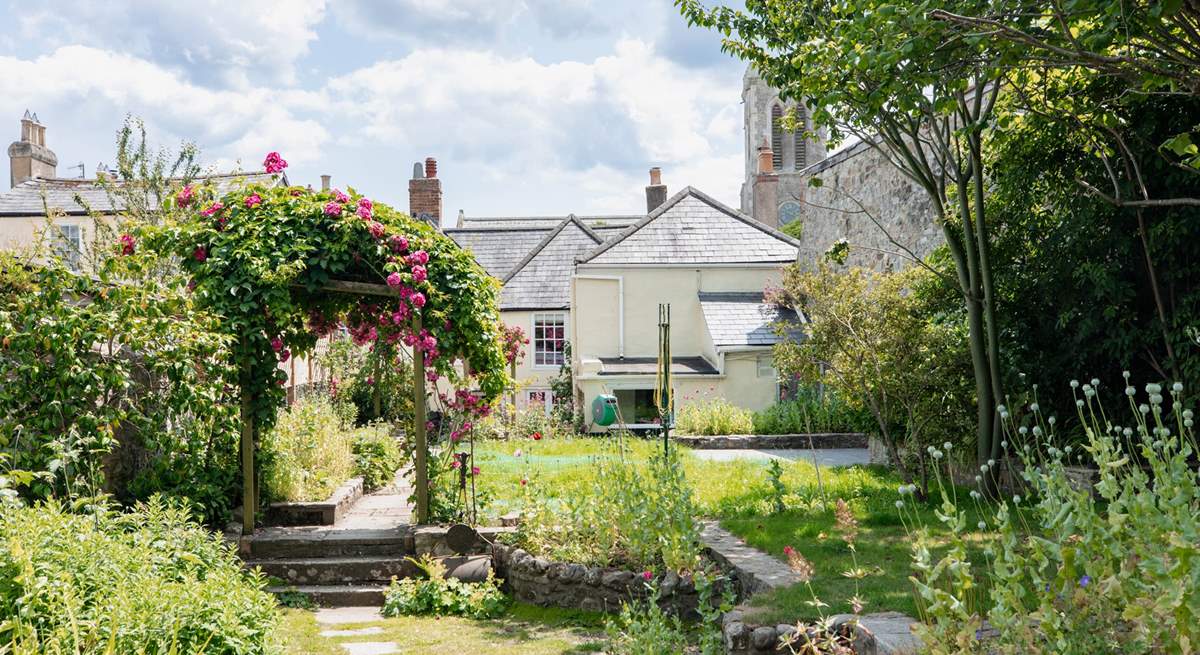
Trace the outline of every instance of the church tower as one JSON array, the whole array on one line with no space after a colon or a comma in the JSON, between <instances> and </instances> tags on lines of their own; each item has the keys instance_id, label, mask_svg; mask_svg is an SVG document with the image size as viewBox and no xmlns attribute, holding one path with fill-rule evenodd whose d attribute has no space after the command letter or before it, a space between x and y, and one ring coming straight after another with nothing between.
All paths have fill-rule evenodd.
<instances>
[{"instance_id":1,"label":"church tower","mask_svg":"<svg viewBox=\"0 0 1200 655\"><path fill-rule=\"evenodd\" d=\"M803 131L790 132L783 125L785 116L794 111L810 132L813 127L807 108L795 101L784 101L780 99L778 91L768 86L751 64L743 77L744 147L745 175L741 193L742 212L778 229L799 216L804 185L801 170L825 158L826 152L823 138L804 135ZM773 207L762 206L773 194L755 190L761 184L775 185L777 197ZM762 155L765 144L770 150L770 166L776 179L772 179L763 169L767 161Z\"/></svg>"}]
</instances>

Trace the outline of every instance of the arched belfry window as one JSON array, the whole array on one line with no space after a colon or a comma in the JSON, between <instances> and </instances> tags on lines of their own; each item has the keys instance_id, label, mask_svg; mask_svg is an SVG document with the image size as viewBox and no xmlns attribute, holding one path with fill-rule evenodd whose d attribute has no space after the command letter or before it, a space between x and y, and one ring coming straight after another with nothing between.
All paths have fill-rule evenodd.
<instances>
[{"instance_id":1,"label":"arched belfry window","mask_svg":"<svg viewBox=\"0 0 1200 655\"><path fill-rule=\"evenodd\" d=\"M784 137L784 128L782 123L784 114L781 105L777 104L773 104L771 108L771 144L773 156L772 159L775 170L779 171L783 169Z\"/></svg>"},{"instance_id":2,"label":"arched belfry window","mask_svg":"<svg viewBox=\"0 0 1200 655\"><path fill-rule=\"evenodd\" d=\"M794 135L794 166L797 171L801 170L807 166L807 150L806 146L807 140L803 132L807 129L807 116L805 107L799 104L796 108L796 115L798 128Z\"/></svg>"}]
</instances>

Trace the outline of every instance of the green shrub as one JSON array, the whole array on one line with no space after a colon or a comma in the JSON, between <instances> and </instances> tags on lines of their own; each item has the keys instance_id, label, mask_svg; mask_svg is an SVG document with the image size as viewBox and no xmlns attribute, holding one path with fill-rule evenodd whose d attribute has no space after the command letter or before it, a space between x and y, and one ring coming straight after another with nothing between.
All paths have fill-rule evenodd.
<instances>
[{"instance_id":1,"label":"green shrub","mask_svg":"<svg viewBox=\"0 0 1200 655\"><path fill-rule=\"evenodd\" d=\"M355 475L362 476L365 489L369 491L381 488L392 483L396 472L402 464L402 456L397 442L386 425L377 424L355 431L351 444L355 460Z\"/></svg>"},{"instance_id":2,"label":"green shrub","mask_svg":"<svg viewBox=\"0 0 1200 655\"><path fill-rule=\"evenodd\" d=\"M261 575L243 569L232 548L190 520L187 509L154 499L125 514L99 509L96 515L71 514L54 500L34 507L12 507L0 510L0 626L0 652L33 653L195 653L248 655L273 652L271 642L276 620L276 601L262 590L265 582Z\"/></svg>"},{"instance_id":3,"label":"green shrub","mask_svg":"<svg viewBox=\"0 0 1200 655\"><path fill-rule=\"evenodd\" d=\"M797 391L795 398L777 403L763 410L754 413L752 420L754 434L793 434L815 432L866 432L876 430L875 420L866 409L852 407L830 392L825 392L823 399L814 389L803 387Z\"/></svg>"},{"instance_id":4,"label":"green shrub","mask_svg":"<svg viewBox=\"0 0 1200 655\"><path fill-rule=\"evenodd\" d=\"M519 538L528 551L556 560L601 566L612 566L641 571L666 569L679 572L694 570L700 562L699 531L695 518L699 514L675 448L669 455L655 454L645 464L637 464L624 456L597 458L593 473L568 495L549 498L538 497L536 480L528 483L529 498Z\"/></svg>"},{"instance_id":5,"label":"green shrub","mask_svg":"<svg viewBox=\"0 0 1200 655\"><path fill-rule=\"evenodd\" d=\"M678 410L675 419L675 427L680 434L697 435L715 435L748 434L753 431L752 415L750 411L735 406L723 398L715 397L711 398L699 398L690 401L686 400Z\"/></svg>"},{"instance_id":6,"label":"green shrub","mask_svg":"<svg viewBox=\"0 0 1200 655\"><path fill-rule=\"evenodd\" d=\"M326 499L339 485L354 475L355 465L351 432L342 422L331 402L314 394L302 400L280 414L276 424L264 437L262 447L264 460L262 484L262 493L266 499L281 501L317 501Z\"/></svg>"},{"instance_id":7,"label":"green shrub","mask_svg":"<svg viewBox=\"0 0 1200 655\"><path fill-rule=\"evenodd\" d=\"M389 617L409 615L462 616L478 619L492 618L499 615L508 606L508 601L499 588L499 584L490 571L487 580L477 583L465 583L455 578L447 577L444 566L437 560L427 556L419 560L408 558L425 574L426 578L408 578L393 580L387 592L382 613Z\"/></svg>"}]
</instances>

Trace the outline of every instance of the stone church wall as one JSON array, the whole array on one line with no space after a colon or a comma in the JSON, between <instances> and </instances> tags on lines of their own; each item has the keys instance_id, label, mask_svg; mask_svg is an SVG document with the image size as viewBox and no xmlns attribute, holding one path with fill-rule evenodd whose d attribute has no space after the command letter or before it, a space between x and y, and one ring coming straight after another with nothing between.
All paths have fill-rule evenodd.
<instances>
[{"instance_id":1,"label":"stone church wall","mask_svg":"<svg viewBox=\"0 0 1200 655\"><path fill-rule=\"evenodd\" d=\"M804 170L796 185L780 189L779 202L798 198L801 206L800 220L803 224L801 261L821 256L839 239L845 239L851 244L847 265L864 267L880 271L903 269L911 262L888 238L863 210L874 216L892 237L909 248L919 257L926 256L943 243L941 231L933 222L934 208L925 191L895 168L877 151L863 142L842 150ZM814 187L807 184L811 177L821 178L822 186Z\"/></svg>"}]
</instances>

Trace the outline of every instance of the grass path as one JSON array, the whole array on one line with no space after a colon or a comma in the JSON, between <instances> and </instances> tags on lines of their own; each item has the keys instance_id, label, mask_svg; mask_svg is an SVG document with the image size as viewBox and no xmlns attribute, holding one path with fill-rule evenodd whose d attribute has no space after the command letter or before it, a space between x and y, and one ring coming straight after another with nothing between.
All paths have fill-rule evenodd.
<instances>
[{"instance_id":1,"label":"grass path","mask_svg":"<svg viewBox=\"0 0 1200 655\"><path fill-rule=\"evenodd\" d=\"M385 618L369 611L359 612L284 609L280 629L285 652L291 655L325 655L453 653L477 653L545 655L560 655L602 652L602 618L592 614L515 604L505 615L495 619L479 621L455 617L407 617Z\"/></svg>"}]
</instances>

